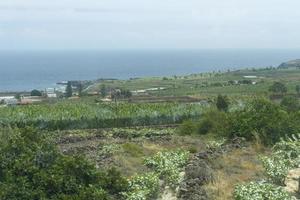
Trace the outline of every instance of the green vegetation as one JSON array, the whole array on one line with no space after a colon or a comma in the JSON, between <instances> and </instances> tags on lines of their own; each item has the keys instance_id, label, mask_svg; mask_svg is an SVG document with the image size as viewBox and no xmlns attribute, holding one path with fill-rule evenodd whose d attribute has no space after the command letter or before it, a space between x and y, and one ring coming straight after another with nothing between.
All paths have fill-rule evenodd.
<instances>
[{"instance_id":1,"label":"green vegetation","mask_svg":"<svg viewBox=\"0 0 300 200\"><path fill-rule=\"evenodd\" d=\"M72 85L71 81L68 81L66 89L66 95L65 93L66 97L72 97L73 93Z\"/></svg>"},{"instance_id":2,"label":"green vegetation","mask_svg":"<svg viewBox=\"0 0 300 200\"><path fill-rule=\"evenodd\" d=\"M158 192L160 188L159 183L159 179L158 175L152 172L144 174L134 176L133 178L129 180L129 188L130 188L128 192L124 194L126 200L141 200L152 199L157 198Z\"/></svg>"},{"instance_id":3,"label":"green vegetation","mask_svg":"<svg viewBox=\"0 0 300 200\"><path fill-rule=\"evenodd\" d=\"M180 178L180 172L187 162L189 157L189 153L187 151L179 150L178 151L168 152L160 152L151 158L147 158L144 163L149 167L153 169L159 176L159 177L163 179L167 185L173 186L175 189L178 184L179 184Z\"/></svg>"},{"instance_id":4,"label":"green vegetation","mask_svg":"<svg viewBox=\"0 0 300 200\"><path fill-rule=\"evenodd\" d=\"M39 199L53 199L57 200L68 199L110 199L110 197L117 196L127 189L127 182L118 172L113 169L106 172L105 171L97 170L95 166L83 157L79 156L69 156L63 155L59 152L54 144L47 137L32 129L26 129L13 130L9 129L1 130L0 153L0 199L7 200L17 200L22 199L26 200Z\"/></svg>"},{"instance_id":5,"label":"green vegetation","mask_svg":"<svg viewBox=\"0 0 300 200\"><path fill-rule=\"evenodd\" d=\"M272 86L270 86L269 90L274 93L281 94L285 94L287 92L287 88L283 83L279 82L274 82Z\"/></svg>"},{"instance_id":6,"label":"green vegetation","mask_svg":"<svg viewBox=\"0 0 300 200\"><path fill-rule=\"evenodd\" d=\"M278 80L285 85L287 89L287 93L295 93L295 87L300 84L299 75L300 77L300 70L293 68L280 69L270 68L264 68L262 69L252 69L238 70L229 72L192 74L184 76L174 76L162 78L161 77L135 78L128 80L101 80L98 84L97 82L90 87L89 91L100 91L102 84L105 84L107 88L125 88L132 91L143 90L151 88L164 88L159 90L150 90L146 92L146 95L153 96L180 96L193 95L203 97L214 97L219 94L223 95L227 95L230 97L240 97L253 95L260 96L265 96L269 94L269 89L274 82L278 82ZM246 78L243 76L251 76L255 78Z\"/></svg>"},{"instance_id":7,"label":"green vegetation","mask_svg":"<svg viewBox=\"0 0 300 200\"><path fill-rule=\"evenodd\" d=\"M229 102L227 97L226 96L218 95L216 102L216 106L218 110L223 111L227 111L229 107Z\"/></svg>"},{"instance_id":8,"label":"green vegetation","mask_svg":"<svg viewBox=\"0 0 300 200\"><path fill-rule=\"evenodd\" d=\"M63 102L52 105L34 105L23 107L8 107L0 108L0 123L17 127L32 126L44 129L55 130L72 129L95 128L124 127L131 126L154 125L180 123L184 120L187 119L199 117L203 109L203 105L193 104L161 103L157 104L131 104L127 103L113 104L93 104L69 102Z\"/></svg>"},{"instance_id":9,"label":"green vegetation","mask_svg":"<svg viewBox=\"0 0 300 200\"><path fill-rule=\"evenodd\" d=\"M298 98L297 98L293 96L287 96L283 98L280 104L286 111L291 112L297 112L299 110L300 106L300 104Z\"/></svg>"},{"instance_id":10,"label":"green vegetation","mask_svg":"<svg viewBox=\"0 0 300 200\"><path fill-rule=\"evenodd\" d=\"M274 200L272 199L285 200L291 200L292 198L288 192L283 190L282 186L284 186L285 180L287 176L289 170L298 166L300 162L299 163L300 153L300 137L291 136L293 137L283 140L274 146L273 150L273 154L270 156L265 156L261 158L266 174L268 179L267 182L253 182L246 184L238 185L235 190L235 199L238 200L259 199Z\"/></svg>"},{"instance_id":11,"label":"green vegetation","mask_svg":"<svg viewBox=\"0 0 300 200\"><path fill-rule=\"evenodd\" d=\"M42 96L42 95L41 91L37 90L32 90L30 95L33 96Z\"/></svg>"},{"instance_id":12,"label":"green vegetation","mask_svg":"<svg viewBox=\"0 0 300 200\"><path fill-rule=\"evenodd\" d=\"M293 194L287 193L283 187L290 171L300 165L299 136L294 136L300 132L299 93L300 79L300 70L288 68L280 69L266 68L264 69L250 69L224 73L218 72L158 78L150 78L123 80L104 80L89 87L82 93L80 84L77 88L80 98L59 100L46 104L0 107L0 199L52 199L56 200L107 199L146 200L159 198L167 191L176 196L181 180L189 190L200 192L200 197L221 200L234 198L238 200L256 199L273 200L289 200ZM69 81L66 97L71 97L73 92ZM84 96L96 91L100 96ZM110 98L112 102L103 103L103 98ZM215 181L203 181L208 177ZM189 182L190 177L197 178ZM198 181L201 187L197 188Z\"/></svg>"},{"instance_id":13,"label":"green vegetation","mask_svg":"<svg viewBox=\"0 0 300 200\"><path fill-rule=\"evenodd\" d=\"M237 186L236 190L235 191L235 200L254 200L252 199L259 200L292 200L292 197L285 191L281 188L277 186L267 183L258 183L253 182L246 184Z\"/></svg>"}]
</instances>

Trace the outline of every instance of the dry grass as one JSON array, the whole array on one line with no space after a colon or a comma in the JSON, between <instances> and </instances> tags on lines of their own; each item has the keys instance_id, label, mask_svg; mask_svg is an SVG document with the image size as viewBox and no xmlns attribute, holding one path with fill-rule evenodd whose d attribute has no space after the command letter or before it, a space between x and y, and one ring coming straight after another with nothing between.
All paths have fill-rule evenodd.
<instances>
[{"instance_id":1,"label":"dry grass","mask_svg":"<svg viewBox=\"0 0 300 200\"><path fill-rule=\"evenodd\" d=\"M251 180L261 179L263 176L263 170L261 165L257 157L261 152L256 150L258 146L254 145L243 149L237 149L231 152L226 154L220 158L214 161L213 162L214 173L215 179L214 183L207 185L206 188L210 195L216 200L227 200L232 199L232 194L235 186L240 183L247 182Z\"/></svg>"}]
</instances>

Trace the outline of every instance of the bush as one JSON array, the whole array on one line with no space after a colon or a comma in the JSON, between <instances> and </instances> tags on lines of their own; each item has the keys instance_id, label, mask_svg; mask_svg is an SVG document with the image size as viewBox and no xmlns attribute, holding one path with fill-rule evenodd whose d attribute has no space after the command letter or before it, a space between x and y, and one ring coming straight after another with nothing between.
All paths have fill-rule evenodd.
<instances>
[{"instance_id":1,"label":"bush","mask_svg":"<svg viewBox=\"0 0 300 200\"><path fill-rule=\"evenodd\" d=\"M180 135L191 135L195 133L197 128L196 123L190 120L186 121L184 121L179 127L178 131Z\"/></svg>"},{"instance_id":2,"label":"bush","mask_svg":"<svg viewBox=\"0 0 300 200\"><path fill-rule=\"evenodd\" d=\"M299 110L300 106L298 99L298 98L290 96L291 97L284 97L280 104L286 111L291 112L295 112Z\"/></svg>"},{"instance_id":3,"label":"bush","mask_svg":"<svg viewBox=\"0 0 300 200\"><path fill-rule=\"evenodd\" d=\"M145 163L146 165L154 170L156 174L166 182L166 184L171 186L174 188L179 184L180 176L180 172L187 162L189 158L189 152L181 150L176 150L178 151L164 152L158 152L155 156L145 159Z\"/></svg>"},{"instance_id":4,"label":"bush","mask_svg":"<svg viewBox=\"0 0 300 200\"><path fill-rule=\"evenodd\" d=\"M295 117L291 118L288 114L277 105L265 99L256 99L249 103L243 110L230 113L230 117L228 129L228 133L230 137L243 137L249 140L255 139L255 133L257 133L259 138L263 143L268 145L273 144L279 141L281 137L282 137L296 133L300 130L296 121L300 118Z\"/></svg>"},{"instance_id":5,"label":"bush","mask_svg":"<svg viewBox=\"0 0 300 200\"><path fill-rule=\"evenodd\" d=\"M270 182L277 185L281 185L283 186L291 166L291 162L280 155L273 155L269 157L262 157L260 158L263 164L263 166L265 170L265 172Z\"/></svg>"},{"instance_id":6,"label":"bush","mask_svg":"<svg viewBox=\"0 0 300 200\"><path fill-rule=\"evenodd\" d=\"M229 106L229 101L227 97L227 96L218 95L216 102L216 107L217 105L218 110L223 111L227 111Z\"/></svg>"},{"instance_id":7,"label":"bush","mask_svg":"<svg viewBox=\"0 0 300 200\"><path fill-rule=\"evenodd\" d=\"M267 183L262 183L250 182L250 183L242 185L238 185L235 189L234 194L234 199L237 200L287 200L292 200L292 197L281 187L279 187L275 185Z\"/></svg>"},{"instance_id":8,"label":"bush","mask_svg":"<svg viewBox=\"0 0 300 200\"><path fill-rule=\"evenodd\" d=\"M202 117L197 125L197 133L202 135L205 134L212 133L217 135L220 136L226 135L227 130L228 126L228 120L227 113L221 111L215 110L210 110L205 113L204 113Z\"/></svg>"},{"instance_id":9,"label":"bush","mask_svg":"<svg viewBox=\"0 0 300 200\"><path fill-rule=\"evenodd\" d=\"M42 95L41 91L37 90L32 90L31 92L31 96L42 96Z\"/></svg>"},{"instance_id":10,"label":"bush","mask_svg":"<svg viewBox=\"0 0 300 200\"><path fill-rule=\"evenodd\" d=\"M97 170L94 164L87 161L84 157L78 156L66 156L61 154L57 149L54 143L47 137L31 128L14 130L0 130L0 135L1 139L0 144L0 199L7 200L16 200L21 199L25 200L38 199L90 199L94 200L109 199L109 197L117 195L127 189L127 181L117 171L113 169L108 172Z\"/></svg>"},{"instance_id":11,"label":"bush","mask_svg":"<svg viewBox=\"0 0 300 200\"><path fill-rule=\"evenodd\" d=\"M270 86L269 91L272 91L270 92L276 93L283 94L287 92L287 87L285 86L286 85L280 82L274 82L273 85Z\"/></svg>"},{"instance_id":12,"label":"bush","mask_svg":"<svg viewBox=\"0 0 300 200\"><path fill-rule=\"evenodd\" d=\"M279 142L273 147L273 151L275 151L275 154L280 156L284 159L288 160L290 163L292 168L296 168L300 163L300 134L296 135L292 135L291 137L286 137L286 139L283 139Z\"/></svg>"},{"instance_id":13,"label":"bush","mask_svg":"<svg viewBox=\"0 0 300 200\"><path fill-rule=\"evenodd\" d=\"M155 199L155 197L157 197L159 190L160 186L159 185L159 177L154 173L146 173L144 174L135 176L129 180L129 191L123 194L125 195L126 200L140 200Z\"/></svg>"}]
</instances>

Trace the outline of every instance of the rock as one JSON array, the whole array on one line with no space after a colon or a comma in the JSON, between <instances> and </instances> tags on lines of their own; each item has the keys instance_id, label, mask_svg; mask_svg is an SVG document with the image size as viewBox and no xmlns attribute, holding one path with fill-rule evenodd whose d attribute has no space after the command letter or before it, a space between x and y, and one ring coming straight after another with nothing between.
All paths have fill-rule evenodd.
<instances>
[{"instance_id":1,"label":"rock","mask_svg":"<svg viewBox=\"0 0 300 200\"><path fill-rule=\"evenodd\" d=\"M285 190L289 192L290 193L294 194L299 193L299 189L300 185L299 186L300 178L300 168L295 169L291 170L290 170L288 174L286 179L285 184L286 185Z\"/></svg>"}]
</instances>

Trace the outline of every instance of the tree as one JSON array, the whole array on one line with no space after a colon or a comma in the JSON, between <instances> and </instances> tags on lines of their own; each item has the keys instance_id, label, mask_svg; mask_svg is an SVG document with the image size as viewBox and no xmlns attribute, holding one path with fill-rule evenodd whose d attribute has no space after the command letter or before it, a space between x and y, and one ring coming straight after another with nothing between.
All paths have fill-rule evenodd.
<instances>
[{"instance_id":1,"label":"tree","mask_svg":"<svg viewBox=\"0 0 300 200\"><path fill-rule=\"evenodd\" d=\"M82 83L79 83L78 88L78 96L81 97L82 95L83 88Z\"/></svg>"},{"instance_id":2,"label":"tree","mask_svg":"<svg viewBox=\"0 0 300 200\"><path fill-rule=\"evenodd\" d=\"M36 90L32 90L31 92L31 96L42 96L42 95L41 91L34 89Z\"/></svg>"},{"instance_id":3,"label":"tree","mask_svg":"<svg viewBox=\"0 0 300 200\"><path fill-rule=\"evenodd\" d=\"M299 103L298 98L291 96L287 97L284 97L283 100L282 100L280 105L286 110L289 112L294 112L298 111L299 107L300 107Z\"/></svg>"},{"instance_id":4,"label":"tree","mask_svg":"<svg viewBox=\"0 0 300 200\"><path fill-rule=\"evenodd\" d=\"M297 85L296 87L296 91L299 96L300 93L300 85Z\"/></svg>"},{"instance_id":5,"label":"tree","mask_svg":"<svg viewBox=\"0 0 300 200\"><path fill-rule=\"evenodd\" d=\"M111 93L111 97L116 103L117 101L117 99L121 97L121 90L119 89L114 89Z\"/></svg>"},{"instance_id":6,"label":"tree","mask_svg":"<svg viewBox=\"0 0 300 200\"><path fill-rule=\"evenodd\" d=\"M22 94L18 93L17 94L16 93L14 97L18 100L22 99L21 98L21 95Z\"/></svg>"},{"instance_id":7,"label":"tree","mask_svg":"<svg viewBox=\"0 0 300 200\"><path fill-rule=\"evenodd\" d=\"M229 101L227 97L227 96L218 95L216 102L216 107L217 105L218 110L223 111L227 111L229 106Z\"/></svg>"},{"instance_id":8,"label":"tree","mask_svg":"<svg viewBox=\"0 0 300 200\"><path fill-rule=\"evenodd\" d=\"M299 123L295 123L299 120L299 116L293 116L286 112L282 110L280 106L266 99L254 99L254 100L245 105L244 109L229 113L230 115L228 132L230 137L243 137L249 140L254 140L259 139L262 143L267 145L271 145L279 141L283 137L298 133L300 129Z\"/></svg>"},{"instance_id":9,"label":"tree","mask_svg":"<svg viewBox=\"0 0 300 200\"><path fill-rule=\"evenodd\" d=\"M124 98L128 98L132 97L132 94L130 90L125 89L121 89L121 96Z\"/></svg>"},{"instance_id":10,"label":"tree","mask_svg":"<svg viewBox=\"0 0 300 200\"><path fill-rule=\"evenodd\" d=\"M87 199L96 200L107 200L114 196L120 199L120 193L126 191L128 186L126 179L121 176L119 172L114 169L107 171L97 169L95 165L82 156L70 156L61 154L54 143L45 135L31 128L12 130L0 130L1 139L0 144L0 199L7 200L16 200L21 199L25 200L36 199L70 199L83 200Z\"/></svg>"},{"instance_id":11,"label":"tree","mask_svg":"<svg viewBox=\"0 0 300 200\"><path fill-rule=\"evenodd\" d=\"M102 99L103 97L104 99L107 95L107 93L106 86L103 84L102 83L100 91Z\"/></svg>"},{"instance_id":12,"label":"tree","mask_svg":"<svg viewBox=\"0 0 300 200\"><path fill-rule=\"evenodd\" d=\"M272 93L276 93L283 94L287 92L287 87L285 86L286 85L280 82L274 82L272 86L270 86L269 91L274 92Z\"/></svg>"},{"instance_id":13,"label":"tree","mask_svg":"<svg viewBox=\"0 0 300 200\"><path fill-rule=\"evenodd\" d=\"M72 97L73 94L72 85L70 81L68 81L66 89L66 97Z\"/></svg>"}]
</instances>

